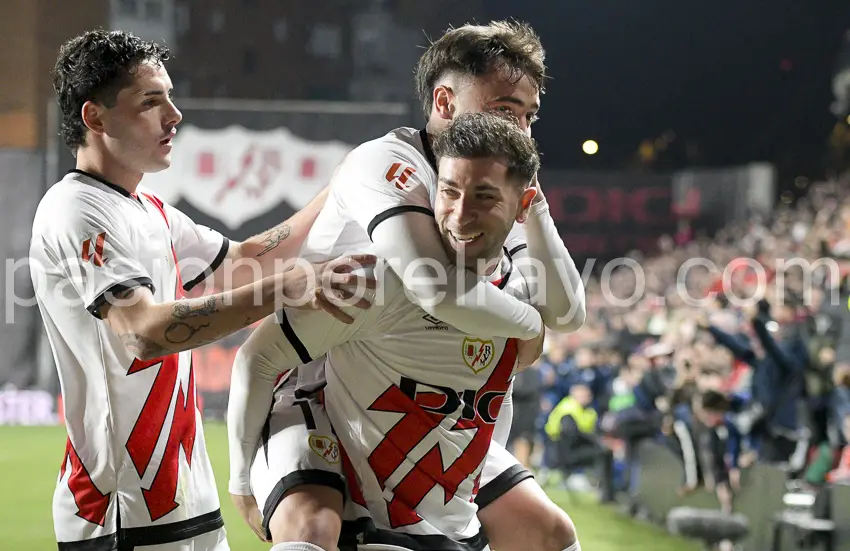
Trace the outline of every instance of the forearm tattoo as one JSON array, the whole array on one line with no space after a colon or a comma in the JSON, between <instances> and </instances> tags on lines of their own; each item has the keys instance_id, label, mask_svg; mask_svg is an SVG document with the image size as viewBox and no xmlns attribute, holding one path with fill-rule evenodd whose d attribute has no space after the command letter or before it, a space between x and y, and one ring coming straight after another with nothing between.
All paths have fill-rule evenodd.
<instances>
[{"instance_id":1,"label":"forearm tattoo","mask_svg":"<svg viewBox=\"0 0 850 551\"><path fill-rule=\"evenodd\" d=\"M258 257L262 256L266 254L279 246L281 242L288 238L291 232L291 227L287 224L284 223L268 231L260 243L264 245L264 249L257 254Z\"/></svg>"},{"instance_id":2,"label":"forearm tattoo","mask_svg":"<svg viewBox=\"0 0 850 551\"><path fill-rule=\"evenodd\" d=\"M172 317L176 319L184 320L192 317L207 316L212 314L218 311L217 298L213 296L205 298L199 305L196 301L179 301L173 305Z\"/></svg>"}]
</instances>

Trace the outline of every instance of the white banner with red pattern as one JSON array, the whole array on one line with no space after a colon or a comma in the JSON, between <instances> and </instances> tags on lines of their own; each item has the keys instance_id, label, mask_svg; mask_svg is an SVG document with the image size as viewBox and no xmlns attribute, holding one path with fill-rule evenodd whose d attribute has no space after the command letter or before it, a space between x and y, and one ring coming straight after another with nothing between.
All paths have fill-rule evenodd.
<instances>
[{"instance_id":1,"label":"white banner with red pattern","mask_svg":"<svg viewBox=\"0 0 850 551\"><path fill-rule=\"evenodd\" d=\"M143 184L151 189L165 201L174 204L183 199L199 210L219 220L231 229L239 228L243 223L263 214L284 201L296 210L306 205L329 181L336 167L353 147L338 141L315 142L302 139L283 128L266 131L255 131L236 126L218 130L203 129L191 126L181 126L173 142L172 165L170 169L144 177Z\"/></svg>"}]
</instances>

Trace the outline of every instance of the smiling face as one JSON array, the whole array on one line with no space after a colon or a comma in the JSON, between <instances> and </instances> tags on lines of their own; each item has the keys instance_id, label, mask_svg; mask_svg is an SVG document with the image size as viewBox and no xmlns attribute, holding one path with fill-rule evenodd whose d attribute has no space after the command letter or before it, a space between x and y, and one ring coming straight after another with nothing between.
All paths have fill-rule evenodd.
<instances>
[{"instance_id":1,"label":"smiling face","mask_svg":"<svg viewBox=\"0 0 850 551\"><path fill-rule=\"evenodd\" d=\"M172 100L172 82L166 70L160 63L143 62L136 67L131 74L130 84L119 91L113 106L108 106L88 100L83 106L83 119L88 129L90 144L98 143L124 170L141 174L157 172L169 167L171 163L171 140L182 117Z\"/></svg>"},{"instance_id":2,"label":"smiling face","mask_svg":"<svg viewBox=\"0 0 850 551\"><path fill-rule=\"evenodd\" d=\"M442 158L439 164L439 179L435 215L444 245L449 255L477 273L488 273L501 256L503 245L515 221L524 219L526 210L522 202L529 203L535 193L515 178L508 176L508 168L497 160L488 158Z\"/></svg>"}]
</instances>

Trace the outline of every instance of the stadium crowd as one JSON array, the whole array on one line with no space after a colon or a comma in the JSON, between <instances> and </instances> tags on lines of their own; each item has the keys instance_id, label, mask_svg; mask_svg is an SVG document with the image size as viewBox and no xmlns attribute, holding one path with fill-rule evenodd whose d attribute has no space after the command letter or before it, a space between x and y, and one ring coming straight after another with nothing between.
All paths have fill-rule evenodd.
<instances>
[{"instance_id":1,"label":"stadium crowd","mask_svg":"<svg viewBox=\"0 0 850 551\"><path fill-rule=\"evenodd\" d=\"M724 228L713 237L693 236L685 223L680 235L662 237L657 254L645 257L636 252L607 278L593 277L587 282L588 322L578 333L550 337L536 368L518 376L514 392L514 421L510 444L518 458L541 471L568 474L567 482L596 481L605 500L613 500L619 491L628 495L637 442L650 438L672 448L685 464L682 493L702 488L715 492L722 506L729 509L743 470L757 461L782 464L801 488L814 492L833 483L850 483L850 277L850 173L810 185L807 193L793 204L782 202L769 220L757 217Z\"/></svg>"}]
</instances>

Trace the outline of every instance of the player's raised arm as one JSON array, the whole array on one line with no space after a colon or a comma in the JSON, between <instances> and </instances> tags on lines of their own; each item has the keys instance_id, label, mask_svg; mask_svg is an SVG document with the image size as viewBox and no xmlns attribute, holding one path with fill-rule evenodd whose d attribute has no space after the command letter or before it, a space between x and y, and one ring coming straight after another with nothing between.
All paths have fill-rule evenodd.
<instances>
[{"instance_id":1,"label":"player's raised arm","mask_svg":"<svg viewBox=\"0 0 850 551\"><path fill-rule=\"evenodd\" d=\"M537 182L537 194L529 211L526 221L512 232L512 236L517 232L519 239L513 242L509 239L507 247L512 250L515 264L528 282L533 304L541 314L546 328L558 332L568 332L577 330L583 325L586 317L585 291L581 276L568 250L558 232L549 210L549 206ZM523 232L526 247L521 245ZM533 259L534 265L525 259Z\"/></svg>"},{"instance_id":2,"label":"player's raised arm","mask_svg":"<svg viewBox=\"0 0 850 551\"><path fill-rule=\"evenodd\" d=\"M387 260L394 271L403 281L410 299L430 314L464 332L529 340L539 335L543 326L540 314L532 307L500 291L471 272L458 269L446 253L436 226L424 176L414 168L417 162L415 150L399 147L393 150L367 143L350 154L339 168L331 184L331 193L336 194L342 207L367 231L374 244L374 252Z\"/></svg>"}]
</instances>

